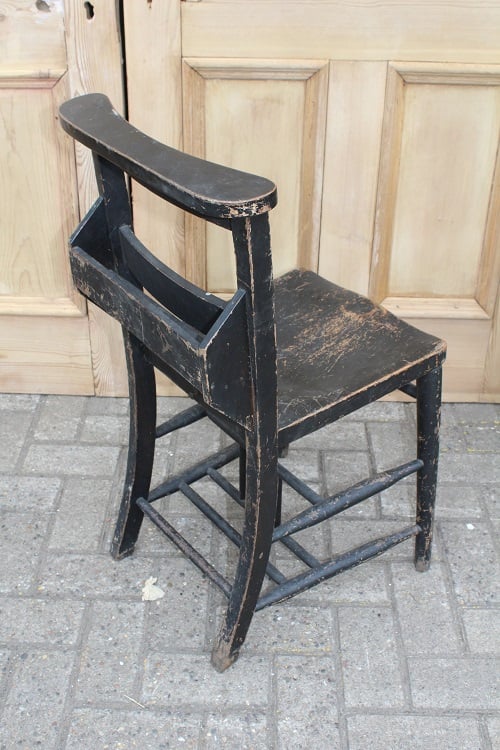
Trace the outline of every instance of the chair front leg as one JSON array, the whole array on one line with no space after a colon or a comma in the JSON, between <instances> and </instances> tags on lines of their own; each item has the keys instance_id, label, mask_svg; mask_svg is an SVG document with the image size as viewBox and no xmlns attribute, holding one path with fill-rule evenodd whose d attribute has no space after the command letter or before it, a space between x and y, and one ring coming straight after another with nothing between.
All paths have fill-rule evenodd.
<instances>
[{"instance_id":1,"label":"chair front leg","mask_svg":"<svg viewBox=\"0 0 500 750\"><path fill-rule=\"evenodd\" d=\"M417 472L417 503L416 522L422 530L416 535L414 561L416 570L422 572L428 570L430 565L435 501L436 495L439 449L439 434L441 402L442 369L439 367L417 380L417 422L418 444L418 458L423 461L423 467Z\"/></svg>"},{"instance_id":2,"label":"chair front leg","mask_svg":"<svg viewBox=\"0 0 500 750\"><path fill-rule=\"evenodd\" d=\"M112 557L119 559L133 553L143 519L143 512L136 506L136 500L141 497L147 499L149 493L154 457L156 425L156 386L153 366L146 360L141 343L125 329L123 333L127 366L130 402L130 417L128 459L124 488L117 522L111 548Z\"/></svg>"},{"instance_id":3,"label":"chair front leg","mask_svg":"<svg viewBox=\"0 0 500 750\"><path fill-rule=\"evenodd\" d=\"M227 609L212 655L212 665L221 672L228 668L236 659L247 634L261 589L270 553L275 520L278 492L277 451L264 451L247 440L246 451L245 517L238 563L234 582Z\"/></svg>"}]
</instances>

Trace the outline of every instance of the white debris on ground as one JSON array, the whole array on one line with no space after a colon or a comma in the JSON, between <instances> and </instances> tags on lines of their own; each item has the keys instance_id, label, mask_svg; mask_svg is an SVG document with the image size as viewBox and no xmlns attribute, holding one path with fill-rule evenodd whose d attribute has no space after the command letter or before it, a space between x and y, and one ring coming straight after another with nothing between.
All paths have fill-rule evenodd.
<instances>
[{"instance_id":1,"label":"white debris on ground","mask_svg":"<svg viewBox=\"0 0 500 750\"><path fill-rule=\"evenodd\" d=\"M165 593L161 588L155 585L157 581L157 577L151 577L146 580L143 588L142 589L142 601L155 601L164 597Z\"/></svg>"}]
</instances>

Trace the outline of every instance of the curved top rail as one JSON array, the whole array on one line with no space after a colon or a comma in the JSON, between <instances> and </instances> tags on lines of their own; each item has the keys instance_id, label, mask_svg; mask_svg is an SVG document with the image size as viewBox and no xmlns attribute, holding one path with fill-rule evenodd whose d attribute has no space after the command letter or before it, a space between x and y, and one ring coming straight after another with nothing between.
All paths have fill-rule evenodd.
<instances>
[{"instance_id":1,"label":"curved top rail","mask_svg":"<svg viewBox=\"0 0 500 750\"><path fill-rule=\"evenodd\" d=\"M100 156L111 162L156 194L188 211L212 218L230 219L261 214L273 208L277 202L277 187L268 179L242 172L194 157L162 144L133 127L116 112L108 98L102 94L89 94L66 101L60 108L61 125L66 132Z\"/></svg>"}]
</instances>

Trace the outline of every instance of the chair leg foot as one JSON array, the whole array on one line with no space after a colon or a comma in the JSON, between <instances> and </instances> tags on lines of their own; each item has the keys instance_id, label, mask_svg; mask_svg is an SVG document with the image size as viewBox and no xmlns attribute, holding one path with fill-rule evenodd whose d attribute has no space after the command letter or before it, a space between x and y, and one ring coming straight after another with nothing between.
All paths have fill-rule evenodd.
<instances>
[{"instance_id":1,"label":"chair leg foot","mask_svg":"<svg viewBox=\"0 0 500 750\"><path fill-rule=\"evenodd\" d=\"M128 371L130 402L130 425L128 458L125 483L117 521L111 548L111 553L114 559L119 560L133 553L143 519L143 514L136 504L138 497L148 497L153 465L156 427L156 386L153 366L145 360L140 343L130 333L124 332L124 340Z\"/></svg>"},{"instance_id":2,"label":"chair leg foot","mask_svg":"<svg viewBox=\"0 0 500 750\"><path fill-rule=\"evenodd\" d=\"M211 663L215 670L221 673L230 667L237 659L239 655L239 648L232 651L232 652L227 648L227 644L223 643L219 643L212 649L211 659Z\"/></svg>"},{"instance_id":3,"label":"chair leg foot","mask_svg":"<svg viewBox=\"0 0 500 750\"><path fill-rule=\"evenodd\" d=\"M416 535L414 564L417 571L425 573L430 567L434 512L436 493L439 447L439 436L442 372L440 366L417 381L417 412L418 456L423 462L423 466L417 474L417 505L416 522L422 530Z\"/></svg>"}]
</instances>

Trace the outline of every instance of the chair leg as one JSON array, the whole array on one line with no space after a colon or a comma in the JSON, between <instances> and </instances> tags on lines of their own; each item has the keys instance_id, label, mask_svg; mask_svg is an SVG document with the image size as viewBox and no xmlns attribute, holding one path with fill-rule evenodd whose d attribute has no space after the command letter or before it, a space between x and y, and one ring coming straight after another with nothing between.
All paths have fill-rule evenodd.
<instances>
[{"instance_id":1,"label":"chair leg","mask_svg":"<svg viewBox=\"0 0 500 750\"><path fill-rule=\"evenodd\" d=\"M145 359L141 343L133 336L124 330L124 341L128 373L130 405L130 418L128 460L124 488L117 522L111 548L112 555L116 560L133 553L143 519L143 512L136 506L136 500L141 497L147 499L149 492L153 465L156 427L156 386L153 366Z\"/></svg>"},{"instance_id":2,"label":"chair leg","mask_svg":"<svg viewBox=\"0 0 500 750\"><path fill-rule=\"evenodd\" d=\"M224 620L212 653L212 665L221 672L228 668L236 659L247 634L261 589L270 553L276 511L278 488L277 455L262 457L262 450L249 445L247 440L246 456L245 518L238 564L235 579Z\"/></svg>"},{"instance_id":3,"label":"chair leg","mask_svg":"<svg viewBox=\"0 0 500 750\"><path fill-rule=\"evenodd\" d=\"M439 433L441 402L442 371L440 367L417 380L417 421L418 443L418 458L423 461L423 467L417 472L417 504L416 523L421 527L421 532L417 534L415 544L415 555L414 559L416 570L422 572L428 570L430 565L434 510L436 494L439 448Z\"/></svg>"}]
</instances>

